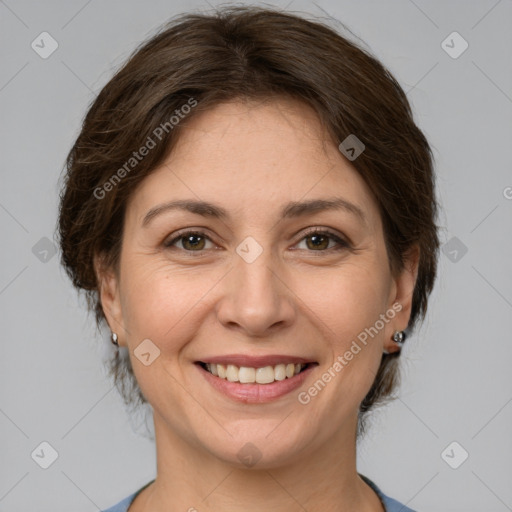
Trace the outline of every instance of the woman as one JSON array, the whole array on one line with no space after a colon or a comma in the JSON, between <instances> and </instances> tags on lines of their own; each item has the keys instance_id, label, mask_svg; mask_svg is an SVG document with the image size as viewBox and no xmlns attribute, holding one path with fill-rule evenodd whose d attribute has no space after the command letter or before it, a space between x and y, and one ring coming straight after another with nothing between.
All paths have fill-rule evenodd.
<instances>
[{"instance_id":1,"label":"woman","mask_svg":"<svg viewBox=\"0 0 512 512\"><path fill-rule=\"evenodd\" d=\"M257 8L225 8L212 15L187 15L171 22L132 55L93 102L67 161L67 173L60 205L60 235L63 263L75 286L86 291L100 327L106 321L118 350L110 368L127 403L148 402L153 410L157 459L157 477L108 511L240 510L355 510L365 512L411 510L383 493L376 484L356 471L356 440L364 431L364 420L370 408L390 398L398 382L398 361L405 337L424 316L435 278L438 246L432 155L426 139L414 123L406 96L389 72L372 56L322 24L285 13Z\"/></svg>"}]
</instances>

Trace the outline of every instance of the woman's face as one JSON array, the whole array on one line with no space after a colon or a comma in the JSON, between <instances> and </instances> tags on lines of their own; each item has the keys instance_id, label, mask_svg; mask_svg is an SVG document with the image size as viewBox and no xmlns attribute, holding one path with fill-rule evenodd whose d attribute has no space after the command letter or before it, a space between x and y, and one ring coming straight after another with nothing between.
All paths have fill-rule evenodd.
<instances>
[{"instance_id":1,"label":"woman's face","mask_svg":"<svg viewBox=\"0 0 512 512\"><path fill-rule=\"evenodd\" d=\"M312 109L291 100L280 99L262 104L234 102L222 104L191 119L177 145L165 162L141 183L127 207L118 281L113 275L103 281L102 300L111 329L119 334L120 344L128 346L136 378L155 415L155 423L171 439L235 465L247 463L246 455L258 460L259 467L278 466L354 439L358 408L372 384L384 350L393 351L392 332L406 328L415 278L414 267L393 278L390 270L378 208L366 184L325 133ZM209 373L202 363L226 364L227 380ZM309 362L304 372L290 378L292 365ZM197 205L189 208L165 206L175 201ZM325 208L319 201L337 201L338 207ZM258 380L263 383L231 382L235 379ZM213 373L222 373L222 367L213 366Z\"/></svg>"}]
</instances>

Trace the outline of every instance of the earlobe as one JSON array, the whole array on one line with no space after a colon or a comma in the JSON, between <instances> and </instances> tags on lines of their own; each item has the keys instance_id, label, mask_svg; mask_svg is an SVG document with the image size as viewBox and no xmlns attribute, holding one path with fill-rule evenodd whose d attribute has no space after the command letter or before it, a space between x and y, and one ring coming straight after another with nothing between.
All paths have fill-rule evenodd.
<instances>
[{"instance_id":1,"label":"earlobe","mask_svg":"<svg viewBox=\"0 0 512 512\"><path fill-rule=\"evenodd\" d=\"M106 267L102 258L100 256L95 257L94 266L97 278L98 288L98 294L105 317L111 331L117 333L119 345L122 346L125 338L124 333L124 325L120 297L118 277L113 269Z\"/></svg>"}]
</instances>

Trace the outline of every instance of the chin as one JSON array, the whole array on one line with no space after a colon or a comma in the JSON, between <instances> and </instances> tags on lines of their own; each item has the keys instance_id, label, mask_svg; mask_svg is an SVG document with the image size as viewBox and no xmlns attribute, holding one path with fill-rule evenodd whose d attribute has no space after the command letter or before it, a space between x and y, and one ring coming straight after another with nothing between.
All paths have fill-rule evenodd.
<instances>
[{"instance_id":1,"label":"chin","mask_svg":"<svg viewBox=\"0 0 512 512\"><path fill-rule=\"evenodd\" d=\"M206 450L225 463L241 469L252 469L252 470L277 468L295 463L300 459L304 450L313 441L314 433L309 443L304 437L304 428L296 427L297 432L291 431L287 420L283 421L282 427L276 427L279 423L274 420L270 421L256 421L252 420L249 425L242 421L237 422L238 435L227 429L232 435L225 434L223 443L219 443L219 439L210 439L204 445Z\"/></svg>"}]
</instances>

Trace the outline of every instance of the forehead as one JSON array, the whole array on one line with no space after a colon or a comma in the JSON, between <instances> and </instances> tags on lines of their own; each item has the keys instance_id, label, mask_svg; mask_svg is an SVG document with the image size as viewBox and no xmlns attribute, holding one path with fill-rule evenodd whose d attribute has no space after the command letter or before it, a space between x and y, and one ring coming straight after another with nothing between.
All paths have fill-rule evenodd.
<instances>
[{"instance_id":1,"label":"forehead","mask_svg":"<svg viewBox=\"0 0 512 512\"><path fill-rule=\"evenodd\" d=\"M211 160L216 156L225 157L229 151L233 171L241 163L257 165L262 159L266 163L272 160L282 163L292 160L297 161L305 157L319 157L322 151L323 160L339 159L337 150L334 156L325 146L334 145L316 113L310 106L296 100L284 97L279 98L268 98L260 101L239 99L217 105L194 116L186 126L174 152L173 160L175 163L183 156L190 160L192 147L208 149ZM224 161L223 168L228 163Z\"/></svg>"},{"instance_id":2,"label":"forehead","mask_svg":"<svg viewBox=\"0 0 512 512\"><path fill-rule=\"evenodd\" d=\"M374 199L364 181L349 161L345 159L312 108L295 100L281 98L272 100L243 102L238 100L221 104L194 115L184 126L177 143L166 160L143 181L131 199L130 208L139 221L147 209L167 201L186 198L222 204L236 216L257 219L282 212L282 205L294 201L324 198L341 197L359 206L371 221L378 213Z\"/></svg>"}]
</instances>

